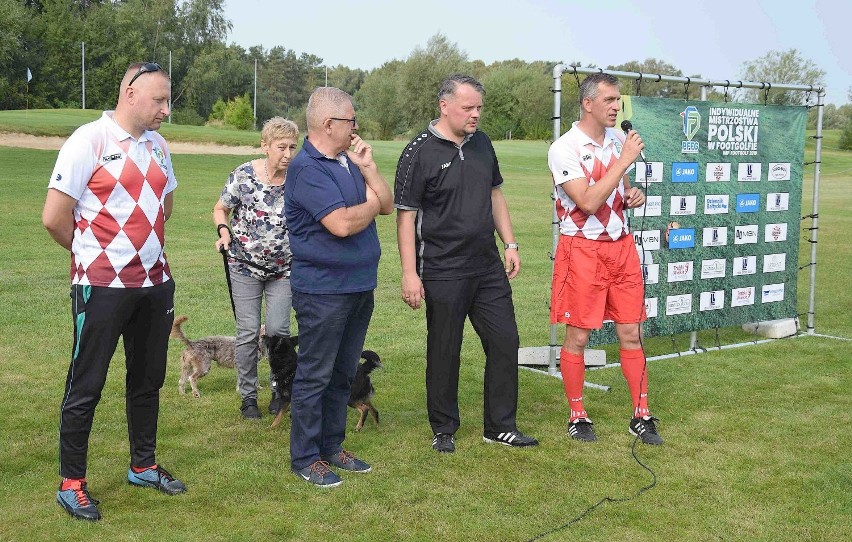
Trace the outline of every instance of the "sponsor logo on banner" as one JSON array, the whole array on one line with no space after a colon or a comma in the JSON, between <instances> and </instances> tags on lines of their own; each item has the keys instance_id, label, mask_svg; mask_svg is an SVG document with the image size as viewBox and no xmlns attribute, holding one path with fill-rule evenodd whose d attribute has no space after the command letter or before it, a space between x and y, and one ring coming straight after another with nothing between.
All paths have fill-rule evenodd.
<instances>
[{"instance_id":1,"label":"sponsor logo on banner","mask_svg":"<svg viewBox=\"0 0 852 542\"><path fill-rule=\"evenodd\" d=\"M670 216L691 215L696 214L696 195L685 195L683 196L671 196L670 203Z\"/></svg>"},{"instance_id":2,"label":"sponsor logo on banner","mask_svg":"<svg viewBox=\"0 0 852 542\"><path fill-rule=\"evenodd\" d=\"M724 300L725 294L724 290L718 290L716 291L702 292L700 295L700 311L717 310L723 309L725 305L725 301Z\"/></svg>"},{"instance_id":3,"label":"sponsor logo on banner","mask_svg":"<svg viewBox=\"0 0 852 542\"><path fill-rule=\"evenodd\" d=\"M659 264L648 264L640 266L642 270L644 283L646 285L658 284L659 280Z\"/></svg>"},{"instance_id":4,"label":"sponsor logo on banner","mask_svg":"<svg viewBox=\"0 0 852 542\"><path fill-rule=\"evenodd\" d=\"M784 211L788 210L789 204L789 193L767 193L767 211Z\"/></svg>"},{"instance_id":5,"label":"sponsor logo on banner","mask_svg":"<svg viewBox=\"0 0 852 542\"><path fill-rule=\"evenodd\" d=\"M647 164L643 162L635 162L635 169L636 181L641 184L646 185L649 183L663 183L663 176L664 166L663 162L648 162Z\"/></svg>"},{"instance_id":6,"label":"sponsor logo on banner","mask_svg":"<svg viewBox=\"0 0 852 542\"><path fill-rule=\"evenodd\" d=\"M681 262L676 262L668 263L668 268L667 283L676 282L691 281L693 278L693 261L683 261Z\"/></svg>"},{"instance_id":7,"label":"sponsor logo on banner","mask_svg":"<svg viewBox=\"0 0 852 542\"><path fill-rule=\"evenodd\" d=\"M695 245L695 230L693 229L683 228L685 229L674 229L669 232L669 240L668 245L670 249L674 249L693 248Z\"/></svg>"},{"instance_id":8,"label":"sponsor logo on banner","mask_svg":"<svg viewBox=\"0 0 852 542\"><path fill-rule=\"evenodd\" d=\"M791 180L791 163L772 163L771 161L768 165L768 180L773 181Z\"/></svg>"},{"instance_id":9,"label":"sponsor logo on banner","mask_svg":"<svg viewBox=\"0 0 852 542\"><path fill-rule=\"evenodd\" d=\"M748 244L756 244L758 237L758 225L753 225L735 226L735 236L734 243L735 245Z\"/></svg>"},{"instance_id":10,"label":"sponsor logo on banner","mask_svg":"<svg viewBox=\"0 0 852 542\"><path fill-rule=\"evenodd\" d=\"M743 107L734 107L732 103L722 107L710 107L708 114L708 141L707 148L711 151L715 150L720 151L723 156L756 156L758 152L758 138L760 110Z\"/></svg>"},{"instance_id":11,"label":"sponsor logo on banner","mask_svg":"<svg viewBox=\"0 0 852 542\"><path fill-rule=\"evenodd\" d=\"M714 214L727 214L729 209L729 195L705 195L704 212L705 215Z\"/></svg>"},{"instance_id":12,"label":"sponsor logo on banner","mask_svg":"<svg viewBox=\"0 0 852 542\"><path fill-rule=\"evenodd\" d=\"M761 303L766 303L783 301L784 297L784 283L778 283L774 284L764 285L761 289L762 296L761 299Z\"/></svg>"},{"instance_id":13,"label":"sponsor logo on banner","mask_svg":"<svg viewBox=\"0 0 852 542\"><path fill-rule=\"evenodd\" d=\"M644 205L636 208L634 208L634 217L651 216L661 216L662 212L662 196L647 196L646 200Z\"/></svg>"},{"instance_id":14,"label":"sponsor logo on banner","mask_svg":"<svg viewBox=\"0 0 852 542\"><path fill-rule=\"evenodd\" d=\"M736 201L736 211L739 213L749 213L758 212L760 209L760 195L756 193L748 193L744 194L737 194Z\"/></svg>"},{"instance_id":15,"label":"sponsor logo on banner","mask_svg":"<svg viewBox=\"0 0 852 542\"><path fill-rule=\"evenodd\" d=\"M644 250L660 250L660 230L648 230L646 231L633 231L634 244L638 245Z\"/></svg>"},{"instance_id":16,"label":"sponsor logo on banner","mask_svg":"<svg viewBox=\"0 0 852 542\"><path fill-rule=\"evenodd\" d=\"M766 224L765 229L764 242L772 242L787 241L787 223L774 223L772 224Z\"/></svg>"},{"instance_id":17,"label":"sponsor logo on banner","mask_svg":"<svg viewBox=\"0 0 852 542\"><path fill-rule=\"evenodd\" d=\"M705 227L703 230L703 246L707 247L714 246L727 246L727 239L728 227Z\"/></svg>"},{"instance_id":18,"label":"sponsor logo on banner","mask_svg":"<svg viewBox=\"0 0 852 542\"><path fill-rule=\"evenodd\" d=\"M763 273L780 272L785 271L786 263L786 253L779 253L775 254L768 254L763 256Z\"/></svg>"},{"instance_id":19,"label":"sponsor logo on banner","mask_svg":"<svg viewBox=\"0 0 852 542\"><path fill-rule=\"evenodd\" d=\"M692 312L692 294L685 294L681 295L677 295L667 296L666 301L666 315L686 314Z\"/></svg>"},{"instance_id":20,"label":"sponsor logo on banner","mask_svg":"<svg viewBox=\"0 0 852 542\"><path fill-rule=\"evenodd\" d=\"M684 111L680 113L682 120L682 130L687 140L682 142L682 154L694 154L698 153L700 148L698 142L693 140L701 125L701 115L695 106L687 106Z\"/></svg>"},{"instance_id":21,"label":"sponsor logo on banner","mask_svg":"<svg viewBox=\"0 0 852 542\"><path fill-rule=\"evenodd\" d=\"M673 183L693 183L698 181L698 163L692 162L672 162L671 179Z\"/></svg>"},{"instance_id":22,"label":"sponsor logo on banner","mask_svg":"<svg viewBox=\"0 0 852 542\"><path fill-rule=\"evenodd\" d=\"M733 260L732 274L735 276L751 275L756 273L756 256L746 256L742 257L735 257Z\"/></svg>"},{"instance_id":23,"label":"sponsor logo on banner","mask_svg":"<svg viewBox=\"0 0 852 542\"><path fill-rule=\"evenodd\" d=\"M658 298L645 298L645 309L647 318L654 318L658 316Z\"/></svg>"},{"instance_id":24,"label":"sponsor logo on banner","mask_svg":"<svg viewBox=\"0 0 852 542\"><path fill-rule=\"evenodd\" d=\"M723 259L714 259L702 260L701 273L701 279L721 278L725 276L726 272L726 259L722 258Z\"/></svg>"},{"instance_id":25,"label":"sponsor logo on banner","mask_svg":"<svg viewBox=\"0 0 852 542\"><path fill-rule=\"evenodd\" d=\"M753 305L755 300L755 287L746 287L744 288L734 288L731 293L731 307L735 307Z\"/></svg>"},{"instance_id":26,"label":"sponsor logo on banner","mask_svg":"<svg viewBox=\"0 0 852 542\"><path fill-rule=\"evenodd\" d=\"M706 166L705 178L706 182L725 182L730 181L731 173L731 163L707 163Z\"/></svg>"},{"instance_id":27,"label":"sponsor logo on banner","mask_svg":"<svg viewBox=\"0 0 852 542\"><path fill-rule=\"evenodd\" d=\"M758 182L761 178L761 163L740 163L738 166L738 181L743 182Z\"/></svg>"}]
</instances>

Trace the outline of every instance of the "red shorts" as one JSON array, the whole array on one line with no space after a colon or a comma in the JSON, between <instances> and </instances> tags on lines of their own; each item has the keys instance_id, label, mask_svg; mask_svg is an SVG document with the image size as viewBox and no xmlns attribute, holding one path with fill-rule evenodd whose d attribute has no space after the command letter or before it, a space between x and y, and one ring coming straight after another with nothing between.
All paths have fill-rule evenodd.
<instances>
[{"instance_id":1,"label":"red shorts","mask_svg":"<svg viewBox=\"0 0 852 542\"><path fill-rule=\"evenodd\" d=\"M605 320L626 324L646 321L642 273L637 252L631 235L625 235L615 242L590 240L580 237L561 235L555 256L551 304L551 323L562 323L582 329L599 329Z\"/></svg>"}]
</instances>

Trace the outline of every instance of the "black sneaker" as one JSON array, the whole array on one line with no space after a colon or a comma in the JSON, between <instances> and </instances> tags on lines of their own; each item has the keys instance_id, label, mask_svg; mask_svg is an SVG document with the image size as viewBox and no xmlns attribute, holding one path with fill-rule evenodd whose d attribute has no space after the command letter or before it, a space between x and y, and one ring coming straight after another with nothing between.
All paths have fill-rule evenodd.
<instances>
[{"instance_id":1,"label":"black sneaker","mask_svg":"<svg viewBox=\"0 0 852 542\"><path fill-rule=\"evenodd\" d=\"M329 468L328 462L318 460L307 467L297 470L293 468L293 472L302 479L321 488L329 488L339 486L342 482L341 478Z\"/></svg>"},{"instance_id":2,"label":"black sneaker","mask_svg":"<svg viewBox=\"0 0 852 542\"><path fill-rule=\"evenodd\" d=\"M339 453L328 456L321 456L321 459L334 467L351 472L360 473L367 473L372 470L370 465L357 457L352 453L342 449Z\"/></svg>"},{"instance_id":3,"label":"black sneaker","mask_svg":"<svg viewBox=\"0 0 852 542\"><path fill-rule=\"evenodd\" d=\"M435 451L442 453L452 453L455 451L454 440L454 435L449 433L438 433L434 435L432 447Z\"/></svg>"},{"instance_id":4,"label":"black sneaker","mask_svg":"<svg viewBox=\"0 0 852 542\"><path fill-rule=\"evenodd\" d=\"M96 506L99 503L89 495L85 480L69 480L67 488L63 490L61 483L57 495L57 501L70 515L76 519L93 521L97 521L101 519L100 513Z\"/></svg>"},{"instance_id":5,"label":"black sneaker","mask_svg":"<svg viewBox=\"0 0 852 542\"><path fill-rule=\"evenodd\" d=\"M513 447L526 447L539 445L539 442L533 437L527 436L517 430L506 432L484 432L483 439L486 443L497 443Z\"/></svg>"},{"instance_id":6,"label":"black sneaker","mask_svg":"<svg viewBox=\"0 0 852 542\"><path fill-rule=\"evenodd\" d=\"M660 421L656 418L651 416L641 418L633 417L629 424L629 431L633 436L638 435L640 439L644 444L657 445L663 444L663 440L658 433L654 421Z\"/></svg>"},{"instance_id":7,"label":"black sneaker","mask_svg":"<svg viewBox=\"0 0 852 542\"><path fill-rule=\"evenodd\" d=\"M252 420L261 418L261 414L257 404L257 400L254 398L245 398L242 402L240 409L242 417L245 419L250 419Z\"/></svg>"},{"instance_id":8,"label":"black sneaker","mask_svg":"<svg viewBox=\"0 0 852 542\"><path fill-rule=\"evenodd\" d=\"M593 429L593 423L587 418L580 418L568 424L568 435L572 438L584 442L593 442L597 440L596 434Z\"/></svg>"},{"instance_id":9,"label":"black sneaker","mask_svg":"<svg viewBox=\"0 0 852 542\"><path fill-rule=\"evenodd\" d=\"M276 415L282 406L282 402L280 397L277 392L273 390L272 398L269 404L268 410L270 415Z\"/></svg>"}]
</instances>

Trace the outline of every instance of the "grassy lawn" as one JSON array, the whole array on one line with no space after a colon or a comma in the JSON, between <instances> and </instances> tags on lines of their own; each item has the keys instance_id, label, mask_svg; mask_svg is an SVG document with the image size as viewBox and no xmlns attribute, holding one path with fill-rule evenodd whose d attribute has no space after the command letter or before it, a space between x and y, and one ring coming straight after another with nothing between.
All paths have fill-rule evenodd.
<instances>
[{"instance_id":1,"label":"grassy lawn","mask_svg":"<svg viewBox=\"0 0 852 542\"><path fill-rule=\"evenodd\" d=\"M190 487L186 495L171 497L128 486L123 354L115 356L95 420L89 455L88 485L105 518L98 525L72 521L56 503L58 416L71 345L68 254L54 243L40 225L41 208L56 152L0 147L4 233L0 242L0 386L0 490L6 495L1 504L0 540L230 541L234 540L459 541L524 541L563 525L605 496L626 498L651 481L630 455L629 394L618 368L591 372L590 380L612 386L612 391L586 390L586 405L595 419L599 442L587 446L567 439L567 408L561 382L536 371L520 371L519 426L542 441L536 449L514 450L481 442L483 356L475 333L466 329L460 390L462 426L457 434L457 453L442 457L430 450L431 434L425 411L425 314L409 310L399 299L400 274L393 216L377 219L383 252L374 314L366 346L380 353L386 368L373 374L382 426L369 421L361 433L349 433L345 446L374 464L373 474L345 476L342 487L320 492L289 473L289 421L272 430L268 414L259 424L241 420L233 370L215 368L200 381L201 399L177 394L181 343L172 341L166 385L162 391L158 459ZM820 337L804 337L701 355L653 361L650 368L651 404L667 444L659 448L637 447L638 457L658 474L657 486L632 502L605 504L584 519L541 540L763 540L782 541L847 539L852 511L852 467L849 462L852 376L848 342ZM177 283L176 313L190 316L183 329L190 338L234 332L220 256L214 250L215 231L210 212L229 171L248 157L175 155L179 186L167 234L168 257ZM544 142L496 142L518 240L522 243L523 270L513 284L522 347L547 345L550 260L550 183ZM851 227L852 153L836 151L837 133L829 133L824 141L818 249L816 332L852 338L848 232ZM0 130L21 131L22 122L43 134L64 135L98 113L65 111L53 118L30 111L32 123L20 121L25 112L0 112ZM380 170L390 182L403 142L375 142ZM688 336L648 340L649 355L687 349ZM807 312L808 270L799 278L799 312ZM222 142L219 130L179 127L200 134L196 140ZM737 329L722 330L722 343L752 339ZM810 214L811 178L805 180L804 214ZM803 237L800 266L809 261L810 246ZM715 345L714 332L699 333L701 343ZM260 394L264 410L270 395L266 385ZM252 144L257 134L239 134L249 139L232 144ZM269 375L266 363L261 365L261 382ZM810 143L805 160L814 160Z\"/></svg>"}]
</instances>

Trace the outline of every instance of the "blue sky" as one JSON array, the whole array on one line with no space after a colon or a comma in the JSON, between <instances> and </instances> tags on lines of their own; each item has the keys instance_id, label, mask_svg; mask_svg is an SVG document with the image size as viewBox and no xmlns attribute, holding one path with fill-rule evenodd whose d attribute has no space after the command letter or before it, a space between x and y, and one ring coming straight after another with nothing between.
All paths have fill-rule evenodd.
<instances>
[{"instance_id":1,"label":"blue sky","mask_svg":"<svg viewBox=\"0 0 852 542\"><path fill-rule=\"evenodd\" d=\"M826 72L827 101L840 105L848 102L847 92L852 83L852 31L849 27L849 0L717 0L713 1L637 0L513 0L438 0L415 2L400 0L338 0L300 1L226 0L225 14L234 26L228 40L244 47L260 45L267 49L277 46L318 55L330 66L342 64L353 68L372 69L391 59L405 59L416 46L424 47L429 38L440 31L472 58L490 62L515 58L526 60L578 61L603 66L656 57L688 73L715 80L740 79L742 64L772 51L794 48Z\"/></svg>"}]
</instances>

